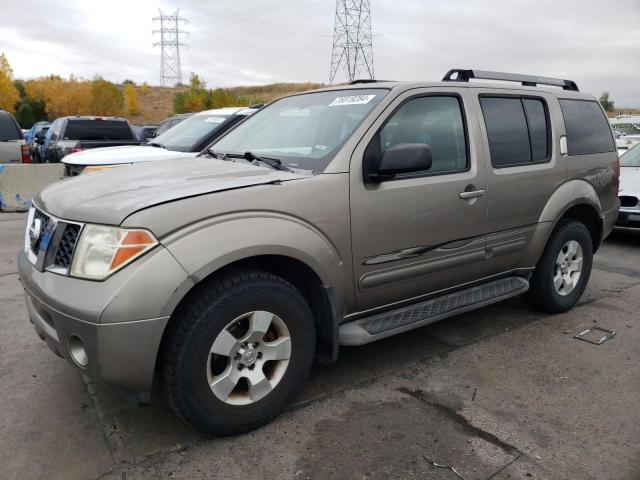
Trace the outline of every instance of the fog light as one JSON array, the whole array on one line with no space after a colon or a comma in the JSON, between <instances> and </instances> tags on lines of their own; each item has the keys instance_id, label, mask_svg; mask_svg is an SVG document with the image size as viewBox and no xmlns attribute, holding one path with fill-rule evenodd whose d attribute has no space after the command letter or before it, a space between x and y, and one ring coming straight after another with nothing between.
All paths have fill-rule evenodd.
<instances>
[{"instance_id":1,"label":"fog light","mask_svg":"<svg viewBox=\"0 0 640 480\"><path fill-rule=\"evenodd\" d=\"M71 357L78 366L85 368L88 364L88 357L83 343L81 339L76 335L71 335L68 342L69 350Z\"/></svg>"}]
</instances>

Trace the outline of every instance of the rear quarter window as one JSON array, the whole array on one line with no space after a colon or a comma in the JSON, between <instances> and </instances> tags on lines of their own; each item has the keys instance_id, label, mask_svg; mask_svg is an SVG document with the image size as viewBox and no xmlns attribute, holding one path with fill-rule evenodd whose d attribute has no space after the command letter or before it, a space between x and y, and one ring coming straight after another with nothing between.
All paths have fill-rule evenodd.
<instances>
[{"instance_id":1,"label":"rear quarter window","mask_svg":"<svg viewBox=\"0 0 640 480\"><path fill-rule=\"evenodd\" d=\"M559 99L564 119L567 137L568 152L569 156L612 152L616 150L610 126L599 105L595 101L581 100Z\"/></svg>"},{"instance_id":2,"label":"rear quarter window","mask_svg":"<svg viewBox=\"0 0 640 480\"><path fill-rule=\"evenodd\" d=\"M0 112L0 141L15 140L23 139L23 135L18 125L14 120L12 116L4 112Z\"/></svg>"},{"instance_id":3,"label":"rear quarter window","mask_svg":"<svg viewBox=\"0 0 640 480\"><path fill-rule=\"evenodd\" d=\"M64 136L64 140L134 140L133 132L127 123L123 121L107 120L69 120Z\"/></svg>"}]
</instances>

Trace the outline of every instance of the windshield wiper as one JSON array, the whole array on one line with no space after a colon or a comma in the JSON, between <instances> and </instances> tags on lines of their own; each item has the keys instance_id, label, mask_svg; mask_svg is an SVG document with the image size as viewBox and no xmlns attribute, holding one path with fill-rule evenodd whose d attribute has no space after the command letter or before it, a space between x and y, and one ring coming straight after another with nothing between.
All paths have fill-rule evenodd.
<instances>
[{"instance_id":1,"label":"windshield wiper","mask_svg":"<svg viewBox=\"0 0 640 480\"><path fill-rule=\"evenodd\" d=\"M166 146L160 143L156 142L150 142L147 144L154 147L166 149Z\"/></svg>"},{"instance_id":2,"label":"windshield wiper","mask_svg":"<svg viewBox=\"0 0 640 480\"><path fill-rule=\"evenodd\" d=\"M281 160L274 158L260 156L254 155L252 152L248 151L243 154L226 154L227 157L238 158L242 158L250 162L255 162L255 161L264 163L270 166L275 169L283 171L292 171L291 169L283 165Z\"/></svg>"}]
</instances>

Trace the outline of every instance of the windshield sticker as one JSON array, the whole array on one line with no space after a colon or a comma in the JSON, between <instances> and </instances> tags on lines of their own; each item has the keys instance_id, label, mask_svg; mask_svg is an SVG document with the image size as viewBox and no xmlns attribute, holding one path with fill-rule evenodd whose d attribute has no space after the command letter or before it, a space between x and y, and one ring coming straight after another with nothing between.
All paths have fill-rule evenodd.
<instances>
[{"instance_id":1,"label":"windshield sticker","mask_svg":"<svg viewBox=\"0 0 640 480\"><path fill-rule=\"evenodd\" d=\"M223 117L207 117L205 120L205 122L210 123L221 123L226 119Z\"/></svg>"},{"instance_id":2,"label":"windshield sticker","mask_svg":"<svg viewBox=\"0 0 640 480\"><path fill-rule=\"evenodd\" d=\"M361 104L365 104L369 103L372 99L376 97L376 95L354 95L352 96L338 97L333 100L329 105L330 106L353 105Z\"/></svg>"}]
</instances>

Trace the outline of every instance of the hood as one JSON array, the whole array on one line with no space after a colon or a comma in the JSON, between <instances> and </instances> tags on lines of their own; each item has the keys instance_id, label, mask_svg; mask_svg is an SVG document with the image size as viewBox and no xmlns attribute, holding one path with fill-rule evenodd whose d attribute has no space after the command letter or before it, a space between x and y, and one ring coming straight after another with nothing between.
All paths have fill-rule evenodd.
<instances>
[{"instance_id":1,"label":"hood","mask_svg":"<svg viewBox=\"0 0 640 480\"><path fill-rule=\"evenodd\" d=\"M207 157L197 157L142 163L129 167L82 175L57 182L42 190L35 198L35 203L47 212L59 218L78 221L118 225L129 215L139 210L158 204L189 197L227 190L305 178L311 176L311 172L295 172L280 171L266 167L260 167L249 164L218 160Z\"/></svg>"},{"instance_id":2,"label":"hood","mask_svg":"<svg viewBox=\"0 0 640 480\"><path fill-rule=\"evenodd\" d=\"M158 147L146 146L118 146L116 147L110 147L90 149L70 154L64 157L62 162L66 164L91 166L94 165L108 165L127 164L174 158L193 158L200 152L177 152Z\"/></svg>"},{"instance_id":3,"label":"hood","mask_svg":"<svg viewBox=\"0 0 640 480\"><path fill-rule=\"evenodd\" d=\"M619 195L629 195L640 196L640 167L624 167L624 166L620 168L620 186Z\"/></svg>"}]
</instances>

